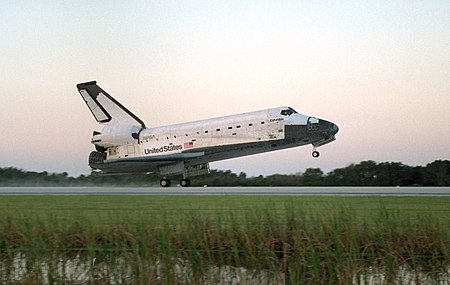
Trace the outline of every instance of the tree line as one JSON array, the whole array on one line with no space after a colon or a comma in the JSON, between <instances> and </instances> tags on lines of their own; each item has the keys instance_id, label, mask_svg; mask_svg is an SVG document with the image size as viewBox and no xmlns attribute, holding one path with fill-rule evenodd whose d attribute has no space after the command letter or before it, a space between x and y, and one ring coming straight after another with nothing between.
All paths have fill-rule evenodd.
<instances>
[{"instance_id":1,"label":"tree line","mask_svg":"<svg viewBox=\"0 0 450 285\"><path fill-rule=\"evenodd\" d=\"M229 170L212 170L209 175L195 177L191 178L191 186L320 186L450 186L450 160L437 160L424 166L410 166L397 162L383 162L379 163L369 160L341 168L338 168L327 173L318 168L309 168L301 173L287 175L283 174L249 177L243 172L236 174ZM159 185L159 176L155 174L140 174L100 176L95 174L72 177L65 172L61 173L54 173L26 171L12 167L0 168L0 187L11 186L115 186L138 187L147 187Z\"/></svg>"}]
</instances>

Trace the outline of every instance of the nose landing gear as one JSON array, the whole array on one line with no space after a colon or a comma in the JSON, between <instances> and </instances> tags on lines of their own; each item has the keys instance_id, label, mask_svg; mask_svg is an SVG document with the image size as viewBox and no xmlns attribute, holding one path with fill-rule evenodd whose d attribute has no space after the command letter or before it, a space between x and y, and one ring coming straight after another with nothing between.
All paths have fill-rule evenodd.
<instances>
[{"instance_id":1,"label":"nose landing gear","mask_svg":"<svg viewBox=\"0 0 450 285\"><path fill-rule=\"evenodd\" d=\"M312 153L312 157L317 158L321 155L320 154L315 148Z\"/></svg>"}]
</instances>

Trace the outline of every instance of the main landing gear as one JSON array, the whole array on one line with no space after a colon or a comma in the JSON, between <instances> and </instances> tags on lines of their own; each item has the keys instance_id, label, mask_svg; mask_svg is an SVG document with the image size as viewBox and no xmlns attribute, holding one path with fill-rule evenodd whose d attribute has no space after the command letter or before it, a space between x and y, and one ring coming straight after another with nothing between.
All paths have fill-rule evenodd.
<instances>
[{"instance_id":1,"label":"main landing gear","mask_svg":"<svg viewBox=\"0 0 450 285\"><path fill-rule=\"evenodd\" d=\"M180 185L183 187L189 187L190 185L190 180L188 178L184 178L180 180Z\"/></svg>"},{"instance_id":2,"label":"main landing gear","mask_svg":"<svg viewBox=\"0 0 450 285\"><path fill-rule=\"evenodd\" d=\"M171 186L171 180L165 177L162 177L160 181L160 186L166 188ZM190 180L188 178L184 178L180 180L180 185L183 187L189 187L190 185Z\"/></svg>"},{"instance_id":3,"label":"main landing gear","mask_svg":"<svg viewBox=\"0 0 450 285\"><path fill-rule=\"evenodd\" d=\"M170 179L168 179L164 177L165 178L161 178L160 182L160 186L163 187L170 187L171 183Z\"/></svg>"}]
</instances>

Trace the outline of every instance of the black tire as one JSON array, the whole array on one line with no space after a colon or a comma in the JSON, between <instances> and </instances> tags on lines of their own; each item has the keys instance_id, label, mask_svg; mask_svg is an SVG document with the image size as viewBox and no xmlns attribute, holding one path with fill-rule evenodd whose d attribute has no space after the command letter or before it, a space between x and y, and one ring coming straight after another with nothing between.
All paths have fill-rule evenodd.
<instances>
[{"instance_id":1,"label":"black tire","mask_svg":"<svg viewBox=\"0 0 450 285\"><path fill-rule=\"evenodd\" d=\"M162 178L160 181L160 186L165 188L170 187L171 183L171 181L170 180L166 178Z\"/></svg>"},{"instance_id":2,"label":"black tire","mask_svg":"<svg viewBox=\"0 0 450 285\"><path fill-rule=\"evenodd\" d=\"M314 158L318 158L320 155L321 154L317 151L313 151L312 154L312 155Z\"/></svg>"},{"instance_id":3,"label":"black tire","mask_svg":"<svg viewBox=\"0 0 450 285\"><path fill-rule=\"evenodd\" d=\"M180 185L183 187L189 187L190 185L190 180L187 178L183 179L180 180Z\"/></svg>"}]
</instances>

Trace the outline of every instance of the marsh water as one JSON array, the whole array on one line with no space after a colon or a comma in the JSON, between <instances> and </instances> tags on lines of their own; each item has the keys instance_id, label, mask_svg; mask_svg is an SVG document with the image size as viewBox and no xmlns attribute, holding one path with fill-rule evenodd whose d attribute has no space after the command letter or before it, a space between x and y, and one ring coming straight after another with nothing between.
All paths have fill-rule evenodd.
<instances>
[{"instance_id":1,"label":"marsh water","mask_svg":"<svg viewBox=\"0 0 450 285\"><path fill-rule=\"evenodd\" d=\"M116 258L110 261L99 261L94 258L90 259L79 255L72 257L57 256L47 259L29 259L23 254L17 253L9 258L4 257L0 262L0 284L7 284L149 284L228 284L232 285L245 284L296 284L289 280L289 273L264 270L255 270L227 265L218 266L213 264L205 268L201 276L196 276L192 269L192 264L182 259L171 260L171 268L167 268L162 261L157 258L147 261L142 261L139 269L128 263L127 258ZM366 285L373 285L396 284L400 285L425 284L434 284L445 285L450 284L450 267L438 272L429 272L417 270L413 270L407 266L402 266L388 278L384 269L370 266L359 270L351 279L351 284ZM325 283L330 283L324 278ZM349 284L345 282L341 284Z\"/></svg>"}]
</instances>

